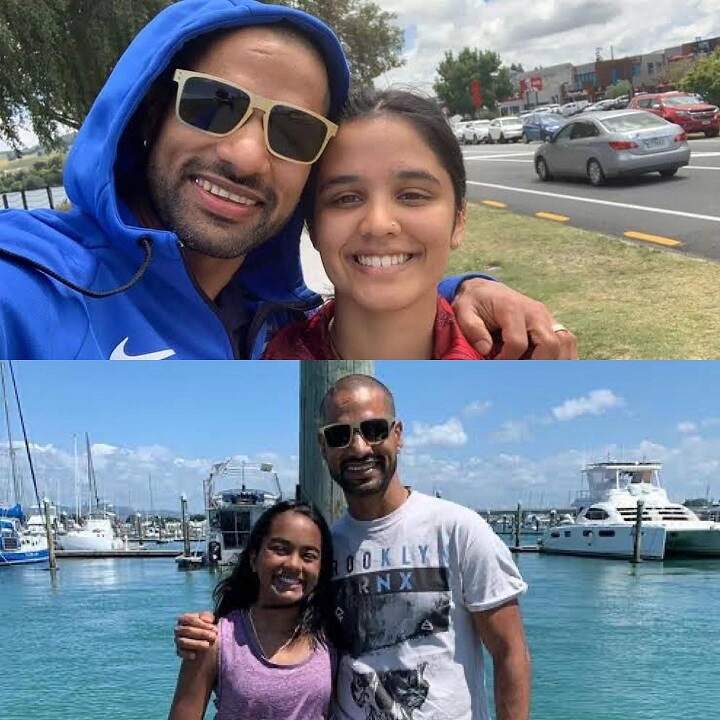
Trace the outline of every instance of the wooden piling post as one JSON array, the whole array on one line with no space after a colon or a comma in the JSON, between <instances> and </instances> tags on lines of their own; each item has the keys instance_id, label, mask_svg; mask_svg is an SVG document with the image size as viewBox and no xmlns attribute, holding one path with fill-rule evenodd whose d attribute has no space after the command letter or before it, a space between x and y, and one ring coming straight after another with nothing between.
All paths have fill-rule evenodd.
<instances>
[{"instance_id":1,"label":"wooden piling post","mask_svg":"<svg viewBox=\"0 0 720 720\"><path fill-rule=\"evenodd\" d=\"M345 500L341 489L334 482L330 476L320 450L318 439L318 430L321 425L320 404L327 391L340 377L357 373L373 375L374 369L374 361L300 361L300 436L299 440L300 462L300 498L317 506L330 523L341 515L345 508Z\"/></svg>"},{"instance_id":2,"label":"wooden piling post","mask_svg":"<svg viewBox=\"0 0 720 720\"><path fill-rule=\"evenodd\" d=\"M520 532L522 517L522 507L519 501L517 504L516 516L515 521L515 547L520 547Z\"/></svg>"},{"instance_id":3,"label":"wooden piling post","mask_svg":"<svg viewBox=\"0 0 720 720\"><path fill-rule=\"evenodd\" d=\"M49 555L49 568L51 572L55 572L57 569L54 541L53 539L50 518L50 503L48 499L44 497L43 502L45 521L46 538L47 540Z\"/></svg>"},{"instance_id":4,"label":"wooden piling post","mask_svg":"<svg viewBox=\"0 0 720 720\"><path fill-rule=\"evenodd\" d=\"M183 553L185 557L190 557L190 549L189 530L187 516L187 496L183 493L181 496L181 507L183 546Z\"/></svg>"},{"instance_id":5,"label":"wooden piling post","mask_svg":"<svg viewBox=\"0 0 720 720\"><path fill-rule=\"evenodd\" d=\"M644 507L644 500L638 498L635 525L634 549L632 562L635 564L641 562L641 537L642 519Z\"/></svg>"}]
</instances>

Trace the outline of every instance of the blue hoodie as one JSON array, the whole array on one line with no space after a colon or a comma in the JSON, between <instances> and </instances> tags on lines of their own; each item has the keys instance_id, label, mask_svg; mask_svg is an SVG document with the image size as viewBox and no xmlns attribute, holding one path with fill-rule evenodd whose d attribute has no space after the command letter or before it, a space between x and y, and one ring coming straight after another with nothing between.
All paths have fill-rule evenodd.
<instances>
[{"instance_id":1,"label":"blue hoodie","mask_svg":"<svg viewBox=\"0 0 720 720\"><path fill-rule=\"evenodd\" d=\"M186 41L222 28L288 22L308 33L325 57L331 93L331 118L337 114L347 97L349 78L347 63L335 34L317 18L287 7L267 5L251 0L181 0L159 13L135 38L119 60L85 120L66 163L64 184L73 208L69 212L11 210L0 213L0 358L23 359L223 359L259 357L271 331L321 302L304 284L299 259L299 240L304 218L297 209L281 232L250 253L216 303L210 301L187 270L174 232L143 228L117 192L116 176L132 177L144 173L138 137L132 137L130 121L152 84ZM244 325L240 343L232 341L232 323ZM452 297L457 283L452 281L442 289Z\"/></svg>"}]
</instances>

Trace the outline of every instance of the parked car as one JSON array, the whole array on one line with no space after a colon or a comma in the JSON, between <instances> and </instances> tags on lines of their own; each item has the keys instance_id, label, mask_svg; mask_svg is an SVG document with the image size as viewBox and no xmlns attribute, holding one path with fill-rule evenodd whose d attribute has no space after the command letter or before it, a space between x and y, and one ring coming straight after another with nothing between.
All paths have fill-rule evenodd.
<instances>
[{"instance_id":1,"label":"parked car","mask_svg":"<svg viewBox=\"0 0 720 720\"><path fill-rule=\"evenodd\" d=\"M639 94L632 98L628 107L646 110L682 127L688 133L702 132L707 137L717 137L720 133L720 111L718 107L704 101L691 93L672 92L651 94L647 93Z\"/></svg>"},{"instance_id":2,"label":"parked car","mask_svg":"<svg viewBox=\"0 0 720 720\"><path fill-rule=\"evenodd\" d=\"M576 114L580 112L590 104L587 100L580 100L578 101L572 101L565 104L560 107L560 113L565 117L569 117Z\"/></svg>"},{"instance_id":3,"label":"parked car","mask_svg":"<svg viewBox=\"0 0 720 720\"><path fill-rule=\"evenodd\" d=\"M658 172L665 178L672 177L680 167L688 164L690 155L686 132L678 125L670 123L650 113L634 110L620 110L585 114L573 118L535 152L535 168L540 180L547 181L556 176L585 176L594 185L601 185L610 177Z\"/></svg>"},{"instance_id":4,"label":"parked car","mask_svg":"<svg viewBox=\"0 0 720 720\"><path fill-rule=\"evenodd\" d=\"M542 113L543 112L558 113L560 110L560 104L550 104L538 106L534 108L534 112L538 112Z\"/></svg>"},{"instance_id":5,"label":"parked car","mask_svg":"<svg viewBox=\"0 0 720 720\"><path fill-rule=\"evenodd\" d=\"M614 99L605 99L607 100L602 100L587 106L583 109L583 113L592 112L603 111L612 109L612 107L615 101Z\"/></svg>"},{"instance_id":6,"label":"parked car","mask_svg":"<svg viewBox=\"0 0 720 720\"><path fill-rule=\"evenodd\" d=\"M518 142L522 137L523 133L523 125L522 120L518 117L511 116L493 119L490 123L488 133L488 142L492 143L497 142L504 143L510 141Z\"/></svg>"},{"instance_id":7,"label":"parked car","mask_svg":"<svg viewBox=\"0 0 720 720\"><path fill-rule=\"evenodd\" d=\"M527 144L532 140L537 140L544 141L551 136L567 122L567 119L561 115L554 113L541 112L534 113L523 119L523 139Z\"/></svg>"},{"instance_id":8,"label":"parked car","mask_svg":"<svg viewBox=\"0 0 720 720\"><path fill-rule=\"evenodd\" d=\"M464 142L467 144L475 144L487 142L488 134L488 129L490 124L490 120L476 120L464 124L463 133Z\"/></svg>"},{"instance_id":9,"label":"parked car","mask_svg":"<svg viewBox=\"0 0 720 720\"><path fill-rule=\"evenodd\" d=\"M453 133L458 143L463 144L464 142L464 130L463 123L456 123L451 125Z\"/></svg>"}]
</instances>

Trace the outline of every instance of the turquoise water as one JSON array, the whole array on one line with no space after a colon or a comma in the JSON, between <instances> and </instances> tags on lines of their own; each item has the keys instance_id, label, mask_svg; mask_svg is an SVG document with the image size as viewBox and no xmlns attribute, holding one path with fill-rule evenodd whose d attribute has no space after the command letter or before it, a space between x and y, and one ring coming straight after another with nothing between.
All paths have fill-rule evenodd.
<instances>
[{"instance_id":1,"label":"turquoise water","mask_svg":"<svg viewBox=\"0 0 720 720\"><path fill-rule=\"evenodd\" d=\"M516 557L530 589L522 604L533 661L533 720L685 720L717 717L717 693L720 686L720 620L720 561L644 563L634 569L629 562L529 555ZM0 715L4 720L149 720L166 717L179 667L172 640L173 621L179 612L209 607L210 592L217 577L206 570L178 572L172 559L130 559L126 560L62 561L54 585L48 572L38 567L9 567L0 569L0 617L2 621L3 684Z\"/></svg>"}]
</instances>

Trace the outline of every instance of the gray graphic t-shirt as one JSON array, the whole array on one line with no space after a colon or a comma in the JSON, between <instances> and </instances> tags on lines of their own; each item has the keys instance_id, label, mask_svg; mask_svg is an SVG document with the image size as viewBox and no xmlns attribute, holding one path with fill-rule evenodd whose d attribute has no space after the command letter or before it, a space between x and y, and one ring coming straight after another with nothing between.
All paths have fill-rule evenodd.
<instances>
[{"instance_id":1,"label":"gray graphic t-shirt","mask_svg":"<svg viewBox=\"0 0 720 720\"><path fill-rule=\"evenodd\" d=\"M340 660L333 716L339 720L488 720L488 707L483 675L483 653L472 624L471 613L502 605L527 589L506 546L476 512L453 503L413 492L405 503L393 513L379 520L359 521L346 514L333 527L335 562L336 615L349 649Z\"/></svg>"}]
</instances>

